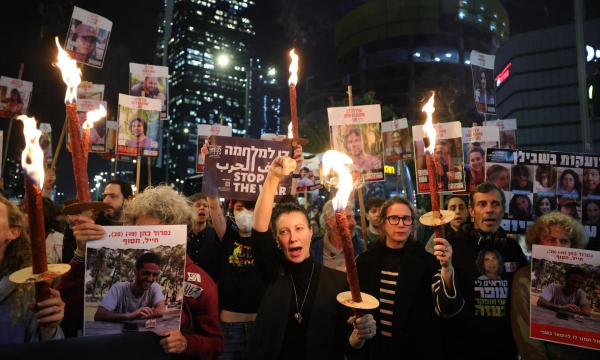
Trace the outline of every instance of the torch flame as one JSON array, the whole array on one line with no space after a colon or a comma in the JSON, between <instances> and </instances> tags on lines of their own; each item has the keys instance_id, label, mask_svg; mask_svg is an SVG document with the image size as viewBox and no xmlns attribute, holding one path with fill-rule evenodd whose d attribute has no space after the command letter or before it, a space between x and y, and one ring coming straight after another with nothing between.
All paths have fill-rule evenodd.
<instances>
[{"instance_id":1,"label":"torch flame","mask_svg":"<svg viewBox=\"0 0 600 360\"><path fill-rule=\"evenodd\" d=\"M298 63L299 59L298 55L295 54L295 49L290 50L290 55L292 58L292 60L289 68L290 76L288 83L288 85L296 85L298 80Z\"/></svg>"},{"instance_id":2,"label":"torch flame","mask_svg":"<svg viewBox=\"0 0 600 360\"><path fill-rule=\"evenodd\" d=\"M345 210L348 199L352 189L352 176L347 167L347 165L352 165L353 163L352 159L347 155L334 150L328 150L323 156L322 162L323 164L323 174L327 174L331 169L338 174L338 192L332 202L334 209L341 211Z\"/></svg>"},{"instance_id":3,"label":"torch flame","mask_svg":"<svg viewBox=\"0 0 600 360\"><path fill-rule=\"evenodd\" d=\"M44 159L44 154L39 144L39 140L42 134L40 130L36 129L36 122L35 118L31 118L21 114L17 119L23 121L24 126L23 131L25 139L25 148L22 154L22 167L24 172L30 181L36 185L41 190L44 182L44 167L43 163Z\"/></svg>"},{"instance_id":4,"label":"torch flame","mask_svg":"<svg viewBox=\"0 0 600 360\"><path fill-rule=\"evenodd\" d=\"M97 121L106 116L106 111L102 104L101 106L100 104L100 108L95 110L90 111L86 113L86 120L83 125L84 130L85 129L89 129L93 128L93 123Z\"/></svg>"},{"instance_id":5,"label":"torch flame","mask_svg":"<svg viewBox=\"0 0 600 360\"><path fill-rule=\"evenodd\" d=\"M293 131L293 125L291 121L288 126L288 132L287 137L291 139L292 138L294 138Z\"/></svg>"},{"instance_id":6,"label":"torch flame","mask_svg":"<svg viewBox=\"0 0 600 360\"><path fill-rule=\"evenodd\" d=\"M81 83L81 70L77 66L76 60L70 58L67 52L62 49L58 41L58 37L55 37L56 44L58 49L58 52L56 66L60 68L62 73L63 79L67 86L67 90L65 98L65 104L76 102L77 90L78 85Z\"/></svg>"},{"instance_id":7,"label":"torch flame","mask_svg":"<svg viewBox=\"0 0 600 360\"><path fill-rule=\"evenodd\" d=\"M434 152L436 139L437 135L436 131L433 126L432 115L435 110L434 105L434 99L435 93L433 93L426 105L422 108L422 112L426 112L427 116L427 119L423 127L423 131L425 136L429 137L430 142L429 146L424 151L432 155Z\"/></svg>"}]
</instances>

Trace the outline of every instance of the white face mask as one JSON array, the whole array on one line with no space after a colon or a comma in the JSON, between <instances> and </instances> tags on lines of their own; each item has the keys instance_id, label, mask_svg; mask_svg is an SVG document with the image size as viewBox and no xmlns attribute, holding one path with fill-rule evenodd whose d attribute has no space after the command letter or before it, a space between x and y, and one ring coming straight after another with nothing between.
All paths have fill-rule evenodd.
<instances>
[{"instance_id":1,"label":"white face mask","mask_svg":"<svg viewBox=\"0 0 600 360\"><path fill-rule=\"evenodd\" d=\"M235 217L236 224L240 232L247 233L251 231L253 219L253 212L250 211L246 209L244 209L244 210L236 214Z\"/></svg>"}]
</instances>

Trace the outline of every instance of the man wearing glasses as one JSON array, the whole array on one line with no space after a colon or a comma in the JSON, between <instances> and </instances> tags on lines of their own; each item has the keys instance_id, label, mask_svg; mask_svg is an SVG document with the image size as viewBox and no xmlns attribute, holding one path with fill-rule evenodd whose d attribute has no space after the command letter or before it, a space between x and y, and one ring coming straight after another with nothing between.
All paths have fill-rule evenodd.
<instances>
[{"instance_id":1,"label":"man wearing glasses","mask_svg":"<svg viewBox=\"0 0 600 360\"><path fill-rule=\"evenodd\" d=\"M100 304L93 319L96 321L104 321L117 322L134 320L144 318L155 318L163 316L165 308L165 302L161 287L156 281L159 274L160 259L155 253L147 252L140 256L137 261L134 270L135 278L132 283L126 282L117 283L112 286Z\"/></svg>"}]
</instances>

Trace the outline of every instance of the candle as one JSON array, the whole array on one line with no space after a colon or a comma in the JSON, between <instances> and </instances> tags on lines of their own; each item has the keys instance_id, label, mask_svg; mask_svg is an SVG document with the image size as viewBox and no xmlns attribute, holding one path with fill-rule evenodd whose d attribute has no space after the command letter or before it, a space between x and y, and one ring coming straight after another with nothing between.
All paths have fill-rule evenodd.
<instances>
[{"instance_id":1,"label":"candle","mask_svg":"<svg viewBox=\"0 0 600 360\"><path fill-rule=\"evenodd\" d=\"M436 221L440 219L440 203L438 195L438 187L435 163L433 156L437 134L433 126L432 115L435 110L434 106L434 100L435 92L421 111L427 113L427 119L423 129L426 135L424 139L425 151L424 157L425 155L429 184L430 196L432 207L433 217ZM442 226L438 225L433 227L437 238L443 238L443 231Z\"/></svg>"},{"instance_id":2,"label":"candle","mask_svg":"<svg viewBox=\"0 0 600 360\"><path fill-rule=\"evenodd\" d=\"M289 84L290 100L290 112L292 128L293 138L299 138L298 127L297 110L296 97L296 86L298 79L298 63L299 57L295 54L295 50L293 49L289 52L292 59L289 69L290 77L288 83Z\"/></svg>"},{"instance_id":3,"label":"candle","mask_svg":"<svg viewBox=\"0 0 600 360\"><path fill-rule=\"evenodd\" d=\"M45 240L46 239L43 208L42 195L41 189L44 181L44 156L43 151L39 145L39 139L42 132L36 129L36 122L34 118L30 118L22 114L18 119L24 122L25 149L22 154L22 166L25 177L25 187L29 228L33 274L42 274L48 271ZM35 282L35 294L36 304L50 297L49 285L46 281Z\"/></svg>"}]
</instances>

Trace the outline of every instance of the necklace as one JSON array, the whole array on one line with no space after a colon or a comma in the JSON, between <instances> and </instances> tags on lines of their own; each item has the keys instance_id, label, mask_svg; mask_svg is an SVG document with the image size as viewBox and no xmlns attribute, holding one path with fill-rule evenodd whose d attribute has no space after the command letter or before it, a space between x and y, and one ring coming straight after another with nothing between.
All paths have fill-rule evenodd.
<instances>
[{"instance_id":1,"label":"necklace","mask_svg":"<svg viewBox=\"0 0 600 360\"><path fill-rule=\"evenodd\" d=\"M298 321L299 325L301 323L303 318L302 317L301 312L304 306L309 290L314 270L315 265L314 262L311 271L311 273L306 291L305 296L302 302L302 304L299 309L298 306L298 299L296 290L293 278L294 277L290 274L291 280L292 278L292 283L295 296L297 311L294 315L294 318Z\"/></svg>"}]
</instances>

